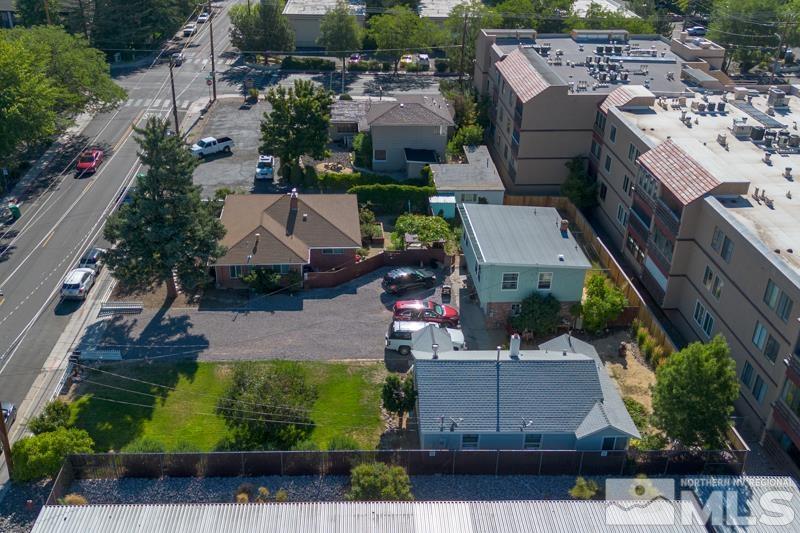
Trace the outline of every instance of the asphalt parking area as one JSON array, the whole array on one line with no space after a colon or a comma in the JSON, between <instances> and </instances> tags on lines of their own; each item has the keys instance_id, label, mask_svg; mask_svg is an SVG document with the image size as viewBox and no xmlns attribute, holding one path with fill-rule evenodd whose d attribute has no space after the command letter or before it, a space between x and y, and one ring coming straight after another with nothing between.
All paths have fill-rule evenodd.
<instances>
[{"instance_id":1,"label":"asphalt parking area","mask_svg":"<svg viewBox=\"0 0 800 533\"><path fill-rule=\"evenodd\" d=\"M302 360L363 359L389 359L384 349L384 336L391 321L393 304L399 298L383 293L380 280L389 269L383 268L335 288L303 291L293 295L276 295L252 298L246 308L225 310L205 310L201 308L173 308L147 311L135 316L119 316L110 320L98 349L119 349L125 359L179 356L196 357L202 360L252 360L282 358ZM419 299L432 298L440 302L440 286L402 294L401 299Z\"/></svg>"}]
</instances>

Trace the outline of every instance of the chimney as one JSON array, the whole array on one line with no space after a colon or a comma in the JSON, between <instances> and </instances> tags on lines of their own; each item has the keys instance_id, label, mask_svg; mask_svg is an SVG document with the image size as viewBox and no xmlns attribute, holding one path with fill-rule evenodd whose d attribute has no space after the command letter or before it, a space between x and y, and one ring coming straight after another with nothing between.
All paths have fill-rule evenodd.
<instances>
[{"instance_id":1,"label":"chimney","mask_svg":"<svg viewBox=\"0 0 800 533\"><path fill-rule=\"evenodd\" d=\"M438 351L439 347L438 343L433 343L431 347L432 347L432 359L438 359Z\"/></svg>"},{"instance_id":2,"label":"chimney","mask_svg":"<svg viewBox=\"0 0 800 533\"><path fill-rule=\"evenodd\" d=\"M297 211L298 207L298 196L297 189L293 188L290 193L290 210L293 211Z\"/></svg>"},{"instance_id":3,"label":"chimney","mask_svg":"<svg viewBox=\"0 0 800 533\"><path fill-rule=\"evenodd\" d=\"M520 355L520 351L521 339L519 334L515 333L511 335L510 342L509 347L510 345L510 354L509 354L511 358L518 358Z\"/></svg>"}]
</instances>

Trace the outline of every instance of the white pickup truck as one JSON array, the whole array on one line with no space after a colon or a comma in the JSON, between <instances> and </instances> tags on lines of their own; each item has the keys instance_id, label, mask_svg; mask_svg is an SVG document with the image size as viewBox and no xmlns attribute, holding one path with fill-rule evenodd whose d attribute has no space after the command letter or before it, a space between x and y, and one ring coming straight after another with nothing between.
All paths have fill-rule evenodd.
<instances>
[{"instance_id":1,"label":"white pickup truck","mask_svg":"<svg viewBox=\"0 0 800 533\"><path fill-rule=\"evenodd\" d=\"M200 158L220 152L229 153L234 145L234 141L228 137L215 138L213 137L206 137L191 146L191 152L193 156Z\"/></svg>"}]
</instances>

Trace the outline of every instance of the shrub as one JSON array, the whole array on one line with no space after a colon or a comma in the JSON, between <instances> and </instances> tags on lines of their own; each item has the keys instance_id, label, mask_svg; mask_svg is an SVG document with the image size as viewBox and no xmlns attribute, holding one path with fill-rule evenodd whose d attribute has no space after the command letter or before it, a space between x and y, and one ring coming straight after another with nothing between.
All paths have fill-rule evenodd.
<instances>
[{"instance_id":1,"label":"shrub","mask_svg":"<svg viewBox=\"0 0 800 533\"><path fill-rule=\"evenodd\" d=\"M237 503L244 504L249 503L249 496L244 493L240 493L235 495L235 502Z\"/></svg>"},{"instance_id":2,"label":"shrub","mask_svg":"<svg viewBox=\"0 0 800 533\"><path fill-rule=\"evenodd\" d=\"M359 203L371 203L375 212L381 214L395 214L403 212L410 207L413 212L426 212L428 208L428 199L435 194L435 188L427 186L423 187L397 184L373 184L371 185L358 185L348 189L348 193L357 195Z\"/></svg>"},{"instance_id":3,"label":"shrub","mask_svg":"<svg viewBox=\"0 0 800 533\"><path fill-rule=\"evenodd\" d=\"M652 337L648 336L641 347L642 353L643 356L648 363L652 363L652 358L656 345L656 341Z\"/></svg>"},{"instance_id":4,"label":"shrub","mask_svg":"<svg viewBox=\"0 0 800 533\"><path fill-rule=\"evenodd\" d=\"M52 432L61 427L69 427L71 413L69 405L59 400L53 400L46 405L42 413L30 420L28 424L28 429L35 435L48 432Z\"/></svg>"},{"instance_id":5,"label":"shrub","mask_svg":"<svg viewBox=\"0 0 800 533\"><path fill-rule=\"evenodd\" d=\"M437 242L448 242L453 240L453 233L447 222L442 218L438 216L434 216L411 214L404 214L397 218L392 238L402 242L403 238L406 233L417 235L419 241L427 245Z\"/></svg>"},{"instance_id":6,"label":"shrub","mask_svg":"<svg viewBox=\"0 0 800 533\"><path fill-rule=\"evenodd\" d=\"M560 304L557 299L550 294L544 295L534 292L521 302L521 309L519 315L515 316L510 319L510 323L513 329L519 332L528 331L532 332L535 336L542 336L551 332L556 328L559 318Z\"/></svg>"},{"instance_id":7,"label":"shrub","mask_svg":"<svg viewBox=\"0 0 800 533\"><path fill-rule=\"evenodd\" d=\"M436 71L439 73L443 73L447 71L449 66L447 60L440 59L436 59L434 63Z\"/></svg>"},{"instance_id":8,"label":"shrub","mask_svg":"<svg viewBox=\"0 0 800 533\"><path fill-rule=\"evenodd\" d=\"M569 170L568 176L561 187L561 193L565 196L579 209L587 209L597 205L597 185L589 175L586 169L586 165L583 159L577 157L566 163Z\"/></svg>"},{"instance_id":9,"label":"shrub","mask_svg":"<svg viewBox=\"0 0 800 533\"><path fill-rule=\"evenodd\" d=\"M354 164L359 167L371 169L372 167L372 142L371 135L367 133L359 133L353 137Z\"/></svg>"},{"instance_id":10,"label":"shrub","mask_svg":"<svg viewBox=\"0 0 800 533\"><path fill-rule=\"evenodd\" d=\"M261 503L265 503L269 500L270 492L268 488L262 486L258 488L256 498L256 502Z\"/></svg>"},{"instance_id":11,"label":"shrub","mask_svg":"<svg viewBox=\"0 0 800 533\"><path fill-rule=\"evenodd\" d=\"M649 336L648 330L643 326L636 329L636 340L637 344L641 347Z\"/></svg>"},{"instance_id":12,"label":"shrub","mask_svg":"<svg viewBox=\"0 0 800 533\"><path fill-rule=\"evenodd\" d=\"M248 98L252 100L256 100L257 101L259 96L259 92L257 88L250 88L248 91Z\"/></svg>"},{"instance_id":13,"label":"shrub","mask_svg":"<svg viewBox=\"0 0 800 533\"><path fill-rule=\"evenodd\" d=\"M649 414L646 407L641 403L631 397L625 397L623 400L626 408L637 428L642 434L649 426Z\"/></svg>"},{"instance_id":14,"label":"shrub","mask_svg":"<svg viewBox=\"0 0 800 533\"><path fill-rule=\"evenodd\" d=\"M572 498L578 500L589 500L593 499L599 490L598 484L592 480L587 480L581 476L577 477L575 486L569 490L569 493Z\"/></svg>"},{"instance_id":15,"label":"shrub","mask_svg":"<svg viewBox=\"0 0 800 533\"><path fill-rule=\"evenodd\" d=\"M630 448L640 450L662 450L666 448L668 442L665 436L660 433L650 432L643 434L641 439L632 439L629 446Z\"/></svg>"},{"instance_id":16,"label":"shrub","mask_svg":"<svg viewBox=\"0 0 800 533\"><path fill-rule=\"evenodd\" d=\"M282 488L275 492L275 501L278 502L284 502L288 501L289 497L289 496L288 492L284 489Z\"/></svg>"},{"instance_id":17,"label":"shrub","mask_svg":"<svg viewBox=\"0 0 800 533\"><path fill-rule=\"evenodd\" d=\"M592 274L586 282L586 297L582 304L583 325L586 330L593 333L599 333L607 327L609 321L616 319L622 312L627 304L627 300L621 290L615 286L603 274Z\"/></svg>"},{"instance_id":18,"label":"shrub","mask_svg":"<svg viewBox=\"0 0 800 533\"><path fill-rule=\"evenodd\" d=\"M344 93L339 96L339 100L342 101L351 101L353 100L352 96L347 93Z\"/></svg>"},{"instance_id":19,"label":"shrub","mask_svg":"<svg viewBox=\"0 0 800 533\"><path fill-rule=\"evenodd\" d=\"M475 123L470 125L466 125L459 129L448 143L447 147L448 153L452 156L458 156L463 154L463 146L472 146L482 144L483 140L483 128Z\"/></svg>"},{"instance_id":20,"label":"shrub","mask_svg":"<svg viewBox=\"0 0 800 533\"><path fill-rule=\"evenodd\" d=\"M664 362L665 358L665 352L664 348L660 345L656 344L652 350L651 359L651 363L654 367L658 367L662 363Z\"/></svg>"},{"instance_id":21,"label":"shrub","mask_svg":"<svg viewBox=\"0 0 800 533\"><path fill-rule=\"evenodd\" d=\"M60 426L54 431L24 438L16 442L12 448L12 455L14 466L13 476L16 481L30 481L53 476L58 473L66 456L70 454L93 453L94 442L86 431L77 429L69 429Z\"/></svg>"},{"instance_id":22,"label":"shrub","mask_svg":"<svg viewBox=\"0 0 800 533\"><path fill-rule=\"evenodd\" d=\"M251 483L247 482L243 482L238 486L236 491L236 495L243 494L247 494L248 498L253 496L255 490L255 486Z\"/></svg>"},{"instance_id":23,"label":"shrub","mask_svg":"<svg viewBox=\"0 0 800 533\"><path fill-rule=\"evenodd\" d=\"M285 56L281 62L281 68L287 70L317 70L328 71L335 70L335 62L326 59L311 57L303 57Z\"/></svg>"},{"instance_id":24,"label":"shrub","mask_svg":"<svg viewBox=\"0 0 800 533\"><path fill-rule=\"evenodd\" d=\"M328 443L327 448L329 451L344 450L358 450L362 448L357 441L351 436L343 434L339 434L331 438Z\"/></svg>"},{"instance_id":25,"label":"shrub","mask_svg":"<svg viewBox=\"0 0 800 533\"><path fill-rule=\"evenodd\" d=\"M283 274L274 270L262 268L255 268L242 277L243 281L258 293L267 294L286 288L294 289L300 283L301 279L300 274L294 271Z\"/></svg>"},{"instance_id":26,"label":"shrub","mask_svg":"<svg viewBox=\"0 0 800 533\"><path fill-rule=\"evenodd\" d=\"M88 505L87 499L83 496L77 493L70 493L65 496L59 500L60 505L75 506L81 506Z\"/></svg>"},{"instance_id":27,"label":"shrub","mask_svg":"<svg viewBox=\"0 0 800 533\"><path fill-rule=\"evenodd\" d=\"M122 448L121 451L127 453L163 453L167 450L162 442L149 437L141 437L131 442Z\"/></svg>"},{"instance_id":28,"label":"shrub","mask_svg":"<svg viewBox=\"0 0 800 533\"><path fill-rule=\"evenodd\" d=\"M389 176L365 172L340 173L334 172L323 172L318 174L316 182L317 186L326 192L345 192L354 186L376 184L396 184L400 182Z\"/></svg>"},{"instance_id":29,"label":"shrub","mask_svg":"<svg viewBox=\"0 0 800 533\"><path fill-rule=\"evenodd\" d=\"M410 481L407 473L401 466L389 466L383 463L363 463L351 469L351 489L346 498L353 501L408 501L413 500Z\"/></svg>"},{"instance_id":30,"label":"shrub","mask_svg":"<svg viewBox=\"0 0 800 533\"><path fill-rule=\"evenodd\" d=\"M319 445L315 441L309 440L305 440L294 445L291 449L291 451L319 451Z\"/></svg>"}]
</instances>

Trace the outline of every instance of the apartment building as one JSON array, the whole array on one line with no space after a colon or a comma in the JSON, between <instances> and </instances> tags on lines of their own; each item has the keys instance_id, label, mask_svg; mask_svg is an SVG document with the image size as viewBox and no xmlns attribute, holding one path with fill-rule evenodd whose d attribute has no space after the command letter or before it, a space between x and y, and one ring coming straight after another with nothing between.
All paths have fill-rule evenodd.
<instances>
[{"instance_id":1,"label":"apartment building","mask_svg":"<svg viewBox=\"0 0 800 533\"><path fill-rule=\"evenodd\" d=\"M286 16L288 21L295 33L295 47L300 48L321 48L317 41L320 36L320 24L325 15L336 6L337 0L287 0L282 13ZM366 16L366 3L362 0L348 0L350 11L356 18L359 25L363 27Z\"/></svg>"},{"instance_id":2,"label":"apartment building","mask_svg":"<svg viewBox=\"0 0 800 533\"><path fill-rule=\"evenodd\" d=\"M794 177L800 170L800 99L790 94L790 87L772 88L766 94L741 88L712 95L692 94L687 98L661 98L640 90L634 98L624 89L615 89L596 111L590 152L597 175L599 204L596 215L613 242L633 266L645 287L687 339L705 341L720 333L728 340L742 386L736 408L757 432L765 429L800 466L800 243L800 187Z\"/></svg>"},{"instance_id":3,"label":"apartment building","mask_svg":"<svg viewBox=\"0 0 800 533\"><path fill-rule=\"evenodd\" d=\"M635 92L639 85L657 96L680 96L688 93L691 85L717 90L728 80L719 70L725 50L705 39L690 40L685 34L669 42L659 36L633 37L623 30L574 30L568 35L537 35L534 30L504 30L484 29L476 40L475 86L479 93L490 97L491 107L488 145L507 190L511 193L557 194L568 173L565 164L575 157L588 158L597 107L617 88L626 87Z\"/></svg>"}]
</instances>

